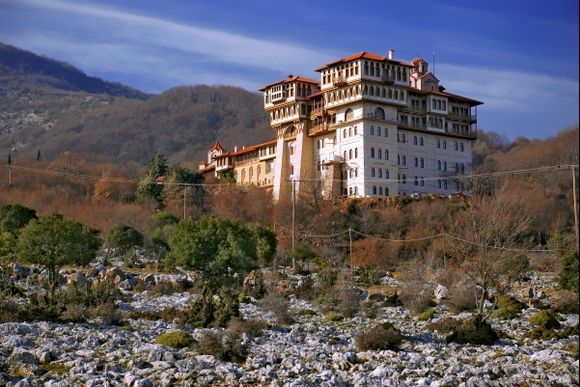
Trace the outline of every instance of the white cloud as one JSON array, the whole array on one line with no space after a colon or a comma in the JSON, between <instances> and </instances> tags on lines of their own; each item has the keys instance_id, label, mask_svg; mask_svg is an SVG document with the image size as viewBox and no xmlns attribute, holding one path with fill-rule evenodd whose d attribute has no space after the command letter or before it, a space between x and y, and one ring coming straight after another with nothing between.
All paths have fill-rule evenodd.
<instances>
[{"instance_id":1,"label":"white cloud","mask_svg":"<svg viewBox=\"0 0 580 387\"><path fill-rule=\"evenodd\" d=\"M279 42L238 35L234 33L179 23L111 8L98 7L91 5L74 3L61 0L18 0L19 5L23 3L36 7L77 14L92 19L89 23L107 22L112 20L122 24L114 31L108 31L112 36L138 46L151 45L178 50L185 52L200 54L216 61L256 67L268 68L279 71L310 71L315 67L333 58L319 50L287 42Z\"/></svg>"},{"instance_id":2,"label":"white cloud","mask_svg":"<svg viewBox=\"0 0 580 387\"><path fill-rule=\"evenodd\" d=\"M467 96L484 102L486 107L491 110L514 110L522 112L552 112L570 108L572 112L578 112L578 102L579 84L577 80L550 76L541 74L504 69L495 69L480 67L469 67L446 64L437 64L437 76L442 80L442 84L451 92Z\"/></svg>"}]
</instances>

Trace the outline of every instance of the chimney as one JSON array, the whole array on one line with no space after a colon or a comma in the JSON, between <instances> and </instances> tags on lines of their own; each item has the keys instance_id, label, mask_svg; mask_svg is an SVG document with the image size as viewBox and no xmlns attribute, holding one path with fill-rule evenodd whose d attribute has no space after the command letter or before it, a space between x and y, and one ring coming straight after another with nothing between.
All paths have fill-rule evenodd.
<instances>
[{"instance_id":1,"label":"chimney","mask_svg":"<svg viewBox=\"0 0 580 387\"><path fill-rule=\"evenodd\" d=\"M394 55L394 51L396 50L393 49L389 49L388 52L388 59L391 59L392 60Z\"/></svg>"}]
</instances>

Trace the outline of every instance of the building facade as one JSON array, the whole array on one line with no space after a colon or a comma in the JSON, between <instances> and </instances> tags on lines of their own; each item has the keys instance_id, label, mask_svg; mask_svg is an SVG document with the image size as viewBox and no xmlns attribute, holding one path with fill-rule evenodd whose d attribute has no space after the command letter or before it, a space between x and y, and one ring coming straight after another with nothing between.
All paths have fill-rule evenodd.
<instances>
[{"instance_id":1,"label":"building facade","mask_svg":"<svg viewBox=\"0 0 580 387\"><path fill-rule=\"evenodd\" d=\"M472 147L477 135L477 107L482 102L447 92L428 68L428 62L418 57L408 63L394 59L391 49L386 57L364 52L331 62L316 70L320 75L320 81L292 75L286 79L262 87L265 105L276 140L229 152L212 146L208 153L208 161L199 166L201 170L233 170L238 184L253 184L271 187L275 200L289 196L293 190L330 197L342 196L365 197L454 192L461 190L453 176L471 173Z\"/></svg>"}]
</instances>

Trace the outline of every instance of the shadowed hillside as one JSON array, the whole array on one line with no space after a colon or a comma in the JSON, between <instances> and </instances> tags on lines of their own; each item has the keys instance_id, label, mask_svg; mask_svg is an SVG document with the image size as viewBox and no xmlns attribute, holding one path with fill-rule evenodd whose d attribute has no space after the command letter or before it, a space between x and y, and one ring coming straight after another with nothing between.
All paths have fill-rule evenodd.
<instances>
[{"instance_id":1,"label":"shadowed hillside","mask_svg":"<svg viewBox=\"0 0 580 387\"><path fill-rule=\"evenodd\" d=\"M214 133L224 146L231 148L235 145L247 145L271 139L272 133L262 106L260 95L239 88L224 86L200 86L180 87L152 97L145 101L135 100L116 100L107 105L82 114L75 111L62 114L49 130L38 125L14 135L6 136L0 141L0 145L6 152L17 143L16 154L32 155L40 148L44 156L51 159L65 150L87 155L97 155L107 162L122 162L130 160L146 163L154 152L161 151L168 155L171 161L198 161L206 158L206 150L214 140Z\"/></svg>"}]
</instances>

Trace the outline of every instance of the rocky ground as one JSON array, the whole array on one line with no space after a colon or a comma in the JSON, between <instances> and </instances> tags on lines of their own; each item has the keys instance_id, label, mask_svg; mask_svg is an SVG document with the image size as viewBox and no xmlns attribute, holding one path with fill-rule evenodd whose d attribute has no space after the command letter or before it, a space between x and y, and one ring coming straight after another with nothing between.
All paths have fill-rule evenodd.
<instances>
[{"instance_id":1,"label":"rocky ground","mask_svg":"<svg viewBox=\"0 0 580 387\"><path fill-rule=\"evenodd\" d=\"M122 326L94 323L15 322L0 324L0 385L15 386L134 386L229 385L304 386L463 385L467 386L498 385L578 385L579 362L571 356L569 346L578 342L578 335L563 339L535 340L522 337L532 328L527 318L537 310L533 308L525 309L519 318L506 321L492 321L493 327L500 333L501 339L491 346L448 344L440 334L426 329L427 322L422 321L402 307L385 307L375 302L376 317L368 318L361 311L353 317L335 322L328 321L326 311L319 306L290 296L290 308L296 315L296 323L282 326L256 299L240 305L240 312L244 318L259 319L270 323L259 337L243 334L243 340L250 350L243 364L224 362L210 355L203 355L190 348L177 349L154 343L157 337L166 332L183 329L197 338L208 330L182 327L173 322L125 318ZM182 292L165 295L131 289L131 276L119 269L113 282L120 286L127 297L124 301L118 301L119 309L126 316L135 311L149 312L169 308L185 308L197 295L191 292ZM387 320L402 332L404 339L399 351L357 351L353 338L366 328ZM561 325L574 326L578 324L578 314L561 315ZM432 322L450 316L445 305L438 305ZM163 278L172 281L195 281L195 276L181 276ZM533 280L550 287L545 276ZM144 280L157 281L161 278L142 276ZM468 318L471 314L463 313L455 318ZM84 276L96 275L94 269ZM26 282L25 276L20 273L22 283ZM77 273L75 280L82 281Z\"/></svg>"}]
</instances>

